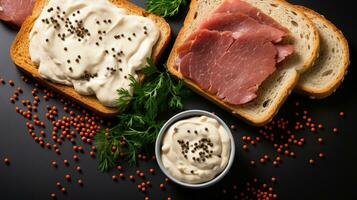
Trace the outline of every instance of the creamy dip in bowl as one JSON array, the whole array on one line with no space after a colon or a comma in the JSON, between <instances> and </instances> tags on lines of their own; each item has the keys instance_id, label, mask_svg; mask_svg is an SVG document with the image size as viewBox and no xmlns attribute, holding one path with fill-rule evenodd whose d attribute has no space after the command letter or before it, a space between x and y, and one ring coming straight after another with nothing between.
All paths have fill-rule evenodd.
<instances>
[{"instance_id":1,"label":"creamy dip in bowl","mask_svg":"<svg viewBox=\"0 0 357 200\"><path fill-rule=\"evenodd\" d=\"M197 110L190 110L179 113L166 122L162 128L156 141L156 147L155 151L158 163L162 171L173 181L183 186L193 188L203 188L214 184L224 177L229 170L233 162L235 149L233 138L229 128L220 118L213 114L205 111Z\"/></svg>"}]
</instances>

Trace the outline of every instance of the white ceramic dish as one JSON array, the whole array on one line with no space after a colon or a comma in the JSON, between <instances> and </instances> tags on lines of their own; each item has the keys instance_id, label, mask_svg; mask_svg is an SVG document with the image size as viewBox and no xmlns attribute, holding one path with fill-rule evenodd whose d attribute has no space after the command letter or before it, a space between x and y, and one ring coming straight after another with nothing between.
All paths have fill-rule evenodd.
<instances>
[{"instance_id":1,"label":"white ceramic dish","mask_svg":"<svg viewBox=\"0 0 357 200\"><path fill-rule=\"evenodd\" d=\"M204 188L213 185L218 182L227 174L231 167L233 163L235 154L235 145L233 137L231 132L229 128L224 121L215 115L209 112L201 110L189 110L177 114L168 120L162 127L156 140L155 149L156 159L160 168L169 179L178 184L185 187L190 188ZM169 173L163 165L161 158L161 154L162 140L165 134L167 129L174 123L182 119L186 119L186 118L198 116L202 116L202 115L210 117L215 119L219 121L226 130L230 138L230 142L231 148L229 160L227 165L225 169L221 173L211 180L207 182L196 184L186 183L178 180Z\"/></svg>"}]
</instances>

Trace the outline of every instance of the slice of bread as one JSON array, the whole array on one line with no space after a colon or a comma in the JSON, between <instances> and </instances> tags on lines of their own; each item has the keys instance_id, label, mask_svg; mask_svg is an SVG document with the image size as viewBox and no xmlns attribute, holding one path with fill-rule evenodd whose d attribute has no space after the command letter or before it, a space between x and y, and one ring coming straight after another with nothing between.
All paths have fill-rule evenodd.
<instances>
[{"instance_id":1,"label":"slice of bread","mask_svg":"<svg viewBox=\"0 0 357 200\"><path fill-rule=\"evenodd\" d=\"M313 22L318 30L320 37L320 51L319 56L314 65L303 74L301 76L296 88L298 92L305 94L313 98L323 98L328 96L333 93L342 82L347 71L347 69L350 63L349 56L349 50L348 43L341 31L323 16L316 12L307 8L300 6L298 6Z\"/></svg>"},{"instance_id":2,"label":"slice of bread","mask_svg":"<svg viewBox=\"0 0 357 200\"><path fill-rule=\"evenodd\" d=\"M298 82L299 74L305 71L310 67L317 57L319 49L319 38L318 33L312 22L301 11L285 1L279 0L244 0L271 17L281 24L289 29L291 33L286 39L287 42L294 44L295 52L286 60L282 66L278 66L278 70L266 80L261 86L258 91L258 97L250 103L238 106L231 105L225 102L213 95L203 90L194 82L184 77L177 69L175 65L175 60L178 56L176 50L196 28L204 18L209 17L213 10L224 0L192 0L190 6L189 12L185 20L183 28L181 29L169 58L168 63L168 70L176 77L183 80L191 88L203 96L237 116L245 120L254 125L260 126L269 122L278 111L280 107Z\"/></svg>"},{"instance_id":3,"label":"slice of bread","mask_svg":"<svg viewBox=\"0 0 357 200\"><path fill-rule=\"evenodd\" d=\"M111 117L118 114L118 109L104 106L99 102L95 96L84 96L77 93L72 87L50 82L41 78L37 67L32 63L29 52L29 34L36 20L40 14L44 6L47 4L48 0L37 0L36 2L31 16L29 16L23 24L12 45L10 52L12 59L18 68L32 76L42 83L49 87L55 91L64 95L87 108L92 110L105 117ZM146 17L152 19L157 25L161 32L159 40L155 45L152 54L152 58L156 63L169 43L171 35L171 30L169 25L163 18L147 12L143 9L125 0L108 0L113 4L128 11L132 14Z\"/></svg>"}]
</instances>

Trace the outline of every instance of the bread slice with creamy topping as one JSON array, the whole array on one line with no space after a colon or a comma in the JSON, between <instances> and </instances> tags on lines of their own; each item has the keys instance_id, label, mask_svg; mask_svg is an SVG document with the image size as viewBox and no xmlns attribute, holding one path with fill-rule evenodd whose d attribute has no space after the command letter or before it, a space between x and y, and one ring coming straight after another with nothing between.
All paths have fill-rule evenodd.
<instances>
[{"instance_id":1,"label":"bread slice with creamy topping","mask_svg":"<svg viewBox=\"0 0 357 200\"><path fill-rule=\"evenodd\" d=\"M316 12L307 8L300 6L298 6L313 22L318 30L320 37L320 50L319 57L313 66L302 75L297 85L296 89L299 93L303 93L311 98L323 98L328 96L334 92L342 82L347 71L349 64L350 64L348 43L342 32L333 24L323 16Z\"/></svg>"},{"instance_id":2,"label":"bread slice with creamy topping","mask_svg":"<svg viewBox=\"0 0 357 200\"><path fill-rule=\"evenodd\" d=\"M196 83L185 77L177 70L175 61L178 57L177 50L186 40L191 33L195 31L199 24L213 12L215 8L223 2L223 0L191 0L190 9L184 23L184 25L177 38L168 60L168 70L176 77L183 80L191 88L203 96L235 115L245 120L254 125L260 126L269 122L278 111L280 107L298 82L300 74L306 71L314 62L317 57L319 50L319 36L317 31L310 19L300 10L296 8L292 5L285 1L279 0L243 0L245 1L271 17L283 26L289 29L290 33L286 40L294 45L295 51L284 63L282 66L278 66L276 71L266 80L262 84L257 93L258 97L251 102L243 105L235 106L227 103L215 96L201 89Z\"/></svg>"},{"instance_id":3,"label":"bread slice with creamy topping","mask_svg":"<svg viewBox=\"0 0 357 200\"><path fill-rule=\"evenodd\" d=\"M67 86L51 82L41 78L37 67L31 60L29 52L29 35L34 23L39 16L48 1L49 0L37 0L35 4L31 15L26 19L16 37L10 49L10 54L12 59L19 69L32 76L40 82L57 92L62 94L74 101L94 111L103 116L110 117L118 114L118 109L104 106L99 102L95 96L84 96L77 93L72 86ZM154 21L160 31L160 36L158 41L155 45L152 52L152 58L156 63L169 43L171 35L171 30L169 25L163 18L150 13L139 7L125 0L107 0L117 7L125 9L131 14L146 17Z\"/></svg>"}]
</instances>

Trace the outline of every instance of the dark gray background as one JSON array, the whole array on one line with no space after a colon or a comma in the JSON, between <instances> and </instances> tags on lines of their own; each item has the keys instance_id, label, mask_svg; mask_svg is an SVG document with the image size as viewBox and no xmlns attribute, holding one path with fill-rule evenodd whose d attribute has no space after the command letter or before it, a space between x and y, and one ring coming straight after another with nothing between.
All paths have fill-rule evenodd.
<instances>
[{"instance_id":1,"label":"dark gray background","mask_svg":"<svg viewBox=\"0 0 357 200\"><path fill-rule=\"evenodd\" d=\"M231 116L208 101L195 95L185 101L185 109L202 109L215 112L229 124L235 122L238 126L238 130L234 132L237 148L235 163L227 177L216 186L202 190L190 190L181 188L173 184L169 184L166 191L162 192L158 187L163 177L154 161L140 163L140 169L146 169L150 166L154 166L158 173L153 177L149 176L154 185L148 194L153 199L166 199L168 195L176 199L228 199L233 196L221 194L222 189L227 188L229 194L233 184L237 184L241 190L242 185L253 177L257 177L263 181L268 181L271 176L276 176L279 181L274 187L281 199L357 199L355 189L357 177L357 160L355 124L353 120L357 118L357 104L356 85L353 81L353 77L356 77L356 71L353 67L356 55L357 16L352 1L342 0L313 0L294 0L293 2L308 6L324 15L341 28L349 41L352 61L348 74L343 84L334 95L324 100L312 100L296 95L291 96L278 115L291 115L292 103L299 99L305 108L311 111L312 115L325 124L328 128L339 127L341 134L336 136L326 132L322 133L327 144L319 145L313 142L317 138L311 134L298 133L305 136L310 143L302 149L296 150L297 158L284 159L283 166L274 169L271 165L263 166L259 165L255 168L249 167L249 159L256 159L260 154L273 152L270 142L264 141L256 148L251 148L250 152L246 153L239 148L242 144L239 138L244 134L258 136L257 131L252 127ZM60 158L71 160L72 153L71 146L66 142L62 148L62 155L58 156L52 151L42 149L27 133L24 119L13 111L15 107L8 102L14 88L0 86L0 199L49 199L50 192L55 191L60 199L143 199L145 195L137 191L136 185L127 180L116 183L111 180L111 176L114 172L103 174L96 170L97 161L86 156L81 156L80 164L83 170L83 179L86 185L81 189L76 183L66 184L69 193L63 197L55 186L56 180L65 183L63 177L65 173L71 173L74 177L78 177L78 173L74 172L72 164L70 168L63 167ZM16 31L1 23L0 28L0 77L13 80L25 90L24 97L30 97L31 87L20 80L21 74L10 60L9 53L9 47L15 35ZM319 162L314 168L307 164L307 159L321 151L325 152L327 159ZM169 20L175 36L178 31L184 16L184 11L180 16ZM1 160L8 156L11 160L11 166L5 166ZM58 169L52 169L50 162L55 159L60 165ZM345 111L347 115L345 119L338 118L338 111ZM130 174L137 167L126 167L126 175ZM135 3L144 6L144 1L136 0ZM50 102L55 105L59 103L56 101ZM45 113L41 109L39 113Z\"/></svg>"}]
</instances>

